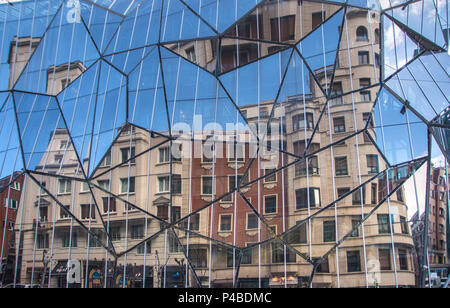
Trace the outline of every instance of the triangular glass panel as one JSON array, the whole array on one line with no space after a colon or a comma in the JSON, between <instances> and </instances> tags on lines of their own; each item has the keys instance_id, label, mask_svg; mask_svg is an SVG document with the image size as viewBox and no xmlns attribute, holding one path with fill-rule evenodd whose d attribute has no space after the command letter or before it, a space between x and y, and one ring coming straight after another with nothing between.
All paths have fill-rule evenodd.
<instances>
[{"instance_id":1,"label":"triangular glass panel","mask_svg":"<svg viewBox=\"0 0 450 308\"><path fill-rule=\"evenodd\" d=\"M267 1L263 2L252 11L240 20L223 34L225 37L264 41L270 41L280 43L291 44L299 41L305 36L317 27L342 7L330 4L323 4L314 2L289 0L290 1L284 1L279 6L278 1ZM279 13L282 17L278 17Z\"/></svg>"},{"instance_id":2,"label":"triangular glass panel","mask_svg":"<svg viewBox=\"0 0 450 308\"><path fill-rule=\"evenodd\" d=\"M80 15L89 30L89 32L99 50L103 52L105 48L108 44L117 30L123 19L123 17L108 10L104 9L93 3L90 4L86 3L82 3L80 11ZM120 0L119 3L123 3Z\"/></svg>"},{"instance_id":3,"label":"triangular glass panel","mask_svg":"<svg viewBox=\"0 0 450 308\"><path fill-rule=\"evenodd\" d=\"M384 57L384 78L386 79L411 60L421 51L417 44L390 19L386 17L383 17L384 43L385 52L383 53Z\"/></svg>"},{"instance_id":4,"label":"triangular glass panel","mask_svg":"<svg viewBox=\"0 0 450 308\"><path fill-rule=\"evenodd\" d=\"M322 76L330 77L334 75L334 71L337 54L338 52L343 19L343 11L342 9L298 43L297 47L309 67L314 73L316 77Z\"/></svg>"},{"instance_id":5,"label":"triangular glass panel","mask_svg":"<svg viewBox=\"0 0 450 308\"><path fill-rule=\"evenodd\" d=\"M88 159L92 137L92 130L96 107L98 88L98 79L101 69L101 61L97 63L76 79L57 96L60 103L63 114L67 122L68 128L74 144L73 145L83 163L84 168L88 168ZM88 170L85 169L86 175Z\"/></svg>"},{"instance_id":6,"label":"triangular glass panel","mask_svg":"<svg viewBox=\"0 0 450 308\"><path fill-rule=\"evenodd\" d=\"M427 140L427 130L426 125L397 98L388 89L383 88L380 93L373 111L375 126L375 137L372 136L379 148L391 165L396 164L411 160L426 155L427 151L427 146L425 142L413 142L413 140Z\"/></svg>"},{"instance_id":7,"label":"triangular glass panel","mask_svg":"<svg viewBox=\"0 0 450 308\"><path fill-rule=\"evenodd\" d=\"M118 72L116 69L103 62L99 79L95 115L93 129L92 144L90 144L89 160L89 174L91 175L106 153L114 140L124 126L127 120L127 77Z\"/></svg>"},{"instance_id":8,"label":"triangular glass panel","mask_svg":"<svg viewBox=\"0 0 450 308\"><path fill-rule=\"evenodd\" d=\"M431 49L435 49L444 48L446 44L444 37L443 30L441 27L441 22L438 17L436 6L434 1L418 1L410 4L406 8L402 7L395 8L387 13L394 18L397 22L409 28L417 34L424 36L425 40L436 46L434 47L430 46Z\"/></svg>"},{"instance_id":9,"label":"triangular glass panel","mask_svg":"<svg viewBox=\"0 0 450 308\"><path fill-rule=\"evenodd\" d=\"M268 43L249 40L228 38L221 38L220 53L219 74L224 74L230 71L260 60L260 63L265 63L264 59L276 53L290 49L287 45L283 45L275 43ZM238 53L240 57L236 57Z\"/></svg>"},{"instance_id":10,"label":"triangular glass panel","mask_svg":"<svg viewBox=\"0 0 450 308\"><path fill-rule=\"evenodd\" d=\"M228 1L214 0L185 0L186 4L206 21L210 25L216 29L220 33L225 31L242 17L244 16L260 3L264 0L246 0L242 1L232 0ZM230 14L222 14L219 12L230 12Z\"/></svg>"},{"instance_id":11,"label":"triangular glass panel","mask_svg":"<svg viewBox=\"0 0 450 308\"><path fill-rule=\"evenodd\" d=\"M99 6L108 11L113 12L117 14L123 15L127 15L129 13L143 2L147 0L138 0L129 2L127 1L105 0L91 0L88 2L92 2L96 4L95 5Z\"/></svg>"},{"instance_id":12,"label":"triangular glass panel","mask_svg":"<svg viewBox=\"0 0 450 308\"><path fill-rule=\"evenodd\" d=\"M164 9L162 18L160 40L162 42L180 41L183 40L198 39L204 37L209 37L216 36L218 33L209 25L203 22L199 16L195 14L182 3L178 0L164 1Z\"/></svg>"},{"instance_id":13,"label":"triangular glass panel","mask_svg":"<svg viewBox=\"0 0 450 308\"><path fill-rule=\"evenodd\" d=\"M215 75L217 68L217 63L218 43L218 39L214 38L212 39L186 41L177 43L173 43L165 44L163 46L180 56L197 65L205 69Z\"/></svg>"},{"instance_id":14,"label":"triangular glass panel","mask_svg":"<svg viewBox=\"0 0 450 308\"><path fill-rule=\"evenodd\" d=\"M226 130L230 124L235 130L237 125L241 126L240 130L244 131L249 131L247 123L233 103L214 75L176 55L163 48L161 49L162 65L164 72L164 78L170 120L173 130L177 131L181 130L186 133L191 134L191 130L194 132L201 132L207 126L212 124L220 126L222 130Z\"/></svg>"},{"instance_id":15,"label":"triangular glass panel","mask_svg":"<svg viewBox=\"0 0 450 308\"><path fill-rule=\"evenodd\" d=\"M14 87L16 89L36 93L56 95L68 84L78 76L99 58L99 54L91 37L84 25L80 20L76 19L67 18L67 14L71 13L70 8L63 6L59 12L54 17L47 31L34 52L20 77ZM24 48L29 48L26 44Z\"/></svg>"},{"instance_id":16,"label":"triangular glass panel","mask_svg":"<svg viewBox=\"0 0 450 308\"><path fill-rule=\"evenodd\" d=\"M150 131L156 131L168 135L170 134L168 114L166 104L163 81L165 76L161 68L159 54L159 50L155 47L130 74L128 78L129 107L128 112L128 118L129 122ZM170 75L166 78L170 80L175 77Z\"/></svg>"},{"instance_id":17,"label":"triangular glass panel","mask_svg":"<svg viewBox=\"0 0 450 308\"><path fill-rule=\"evenodd\" d=\"M145 2L144 2L129 13L123 21L107 47L105 53L107 54L111 54L147 46L158 43L159 39L161 12L162 0L150 0Z\"/></svg>"},{"instance_id":18,"label":"triangular glass panel","mask_svg":"<svg viewBox=\"0 0 450 308\"><path fill-rule=\"evenodd\" d=\"M435 118L448 104L448 99L444 95L441 90L434 82L422 64L419 59L418 59L411 63L404 69L400 71L385 83L391 90L414 110L422 116L424 120L429 121ZM432 94L429 91L430 85L433 90ZM420 75L417 75L418 71Z\"/></svg>"},{"instance_id":19,"label":"triangular glass panel","mask_svg":"<svg viewBox=\"0 0 450 308\"><path fill-rule=\"evenodd\" d=\"M37 46L47 27L52 17L57 11L61 4L60 0L44 0L42 1L22 1L13 5L4 5L0 13L0 23L5 26L0 30L2 37L2 42L0 46L1 61L0 68L0 89L5 90L10 89L15 83L22 72L31 54Z\"/></svg>"},{"instance_id":20,"label":"triangular glass panel","mask_svg":"<svg viewBox=\"0 0 450 308\"><path fill-rule=\"evenodd\" d=\"M61 173L63 167L71 166L70 171L72 177L80 177L84 178L84 172L80 162L78 154L75 150L67 128L66 123L59 108L56 98L48 96L44 96L15 92L14 99L17 112L18 126L22 143L24 159L24 165L27 170L33 170L45 173Z\"/></svg>"},{"instance_id":21,"label":"triangular glass panel","mask_svg":"<svg viewBox=\"0 0 450 308\"><path fill-rule=\"evenodd\" d=\"M125 74L128 75L138 67L140 63L146 59L148 55L156 51L157 53L157 46L149 46L128 51L124 51L110 55L104 57L104 59L110 63L119 70Z\"/></svg>"},{"instance_id":22,"label":"triangular glass panel","mask_svg":"<svg viewBox=\"0 0 450 308\"><path fill-rule=\"evenodd\" d=\"M293 53L293 49L288 49L261 59L260 60L235 69L219 76L219 78L230 95L239 107L250 105L257 105L261 102L274 102L279 91L284 75L289 64L289 61Z\"/></svg>"},{"instance_id":23,"label":"triangular glass panel","mask_svg":"<svg viewBox=\"0 0 450 308\"><path fill-rule=\"evenodd\" d=\"M13 99L12 100L12 94L6 101L0 111L0 161L0 178L3 178L23 169L23 164L22 153L20 143L20 138L18 138L18 134L17 127L15 123L15 115Z\"/></svg>"}]
</instances>

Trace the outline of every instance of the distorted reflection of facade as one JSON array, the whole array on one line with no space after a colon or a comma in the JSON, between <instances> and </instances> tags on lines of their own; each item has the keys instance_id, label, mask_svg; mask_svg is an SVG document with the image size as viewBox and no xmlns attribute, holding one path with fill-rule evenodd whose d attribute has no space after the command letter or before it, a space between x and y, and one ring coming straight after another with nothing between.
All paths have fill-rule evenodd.
<instances>
[{"instance_id":1,"label":"distorted reflection of facade","mask_svg":"<svg viewBox=\"0 0 450 308\"><path fill-rule=\"evenodd\" d=\"M189 268L183 252L185 248L198 277L204 286L231 287L235 285L236 268L239 262L239 287L307 287L313 266L296 253L271 240L275 233L301 253L315 260L332 250L316 270L312 283L313 287L415 286L414 247L407 220L407 209L401 188L337 249L332 249L334 245L376 207L402 179L402 170L395 170L391 177L371 178L388 167L373 143L376 138L371 110L379 88L371 86L379 81L379 21L371 23L366 10L352 9L347 13L348 27L342 33L335 74L332 67L317 67L314 76L323 89L336 95L322 114L326 101L323 91L313 82L305 85L306 91L277 103L266 101L238 107L250 124L256 124L273 113L271 128L278 128L281 133L268 143L296 156L283 153L272 159L261 154L245 175L251 158L250 143L216 141L215 146L223 151L221 158L190 154L173 158L168 139L124 123L119 135L96 169L90 186L83 181L81 168L87 168L87 159L79 166L73 145L66 129L53 130L47 150L28 188L24 197L24 207L34 210L24 212L21 282L40 284L44 267L41 259L44 252L52 255L51 267L44 273L46 286L66 287L67 259L77 259L81 264L81 287L170 287L197 286L194 274ZM216 40L167 44L171 50L212 72L227 72L274 53L299 40L336 12L340 7L311 2L300 6L298 1L285 1L279 9L269 1L268 5L249 15L222 39L220 51ZM48 75L48 87L62 89L85 70L83 63L75 62L50 69L59 73ZM193 232L177 229L177 237L167 230L146 243L142 241L160 230L164 222ZM111 249L110 241L118 253L137 246L116 261L103 247ZM247 203L251 203L267 221L270 233ZM249 248L241 255L234 254L230 245ZM98 236L96 240L75 222L75 218ZM275 172L307 153L308 159ZM289 228L317 213L315 217L288 233ZM368 134L351 135L362 130L370 118ZM346 196L325 211L320 209L342 196ZM20 55L30 48L29 44L19 44ZM235 191L239 183L248 185L240 189L245 199ZM244 153L243 157L230 157L230 146L233 153ZM344 142L328 147L333 141L347 138ZM189 145L180 141L183 151L189 151ZM348 193L367 181L362 190ZM195 212L199 212L180 222L180 218ZM219 195L224 197L207 208ZM279 42L258 43L255 39ZM262 241L267 242L259 247L251 245ZM211 133L218 132L203 132L203 140ZM74 218L61 207L67 206ZM105 225L109 231L107 236L103 230ZM251 182L265 175L264 180Z\"/></svg>"}]
</instances>

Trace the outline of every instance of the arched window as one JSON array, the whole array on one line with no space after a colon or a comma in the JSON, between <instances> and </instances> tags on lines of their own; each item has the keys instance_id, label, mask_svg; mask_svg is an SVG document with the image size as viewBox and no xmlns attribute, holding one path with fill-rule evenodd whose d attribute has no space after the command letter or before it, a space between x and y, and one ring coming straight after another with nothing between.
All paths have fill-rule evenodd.
<instances>
[{"instance_id":1,"label":"arched window","mask_svg":"<svg viewBox=\"0 0 450 308\"><path fill-rule=\"evenodd\" d=\"M357 36L357 41L368 41L368 34L367 29L363 26L359 26L361 27L358 27L356 32Z\"/></svg>"}]
</instances>

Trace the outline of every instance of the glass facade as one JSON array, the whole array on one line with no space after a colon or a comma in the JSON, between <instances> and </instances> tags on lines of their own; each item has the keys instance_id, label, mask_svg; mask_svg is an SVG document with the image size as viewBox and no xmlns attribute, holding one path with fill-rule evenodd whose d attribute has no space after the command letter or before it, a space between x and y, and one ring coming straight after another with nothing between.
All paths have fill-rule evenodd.
<instances>
[{"instance_id":1,"label":"glass facade","mask_svg":"<svg viewBox=\"0 0 450 308\"><path fill-rule=\"evenodd\" d=\"M448 5L447 1L360 0L310 1L287 0L16 0L0 5L0 177L0 197L8 204L0 217L5 224L1 261L10 274L3 274L2 284L48 287L117 288L231 287L270 288L429 287L445 283L448 271L448 191L450 59L448 52ZM436 236L424 236L430 229Z\"/></svg>"}]
</instances>

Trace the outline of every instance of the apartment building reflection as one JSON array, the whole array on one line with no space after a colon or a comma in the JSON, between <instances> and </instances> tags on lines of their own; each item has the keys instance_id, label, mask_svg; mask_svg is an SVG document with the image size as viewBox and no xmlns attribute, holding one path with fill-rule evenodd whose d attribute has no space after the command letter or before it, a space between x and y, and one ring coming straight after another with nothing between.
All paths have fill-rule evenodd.
<instances>
[{"instance_id":1,"label":"apartment building reflection","mask_svg":"<svg viewBox=\"0 0 450 308\"><path fill-rule=\"evenodd\" d=\"M254 163L246 170L252 160L251 142L237 141L238 137L252 132L201 132L200 144L213 135L234 136L235 139L214 139L212 156L190 150L191 143L180 141L184 156L174 157L168 139L125 123L111 148L105 148L90 186L81 179L82 168L86 168L87 160L80 167L66 129L57 129L52 132L46 154L36 170L54 175L36 175L37 181L59 200L60 204L35 184L26 192L24 224L24 249L21 280L36 283L43 279L43 264L40 259L44 250L52 253L53 266L45 275L46 286L65 287L67 270L64 266L69 259L81 261L82 287L169 287L198 286L193 271L189 269L184 252L188 255L202 286L216 287L302 287L308 285L313 266L294 252L271 239L276 234L301 253L315 260L332 250L316 270L312 287L415 286L413 244L407 221L407 206L404 202L402 188L378 208L378 204L403 177L405 170L397 169L388 177L371 178L388 166L372 143L378 139L373 128L376 124L371 114L378 89L379 55L378 21L373 23L366 10L352 9L347 14L347 26L342 33L336 66L321 65L315 68L302 92L277 102L261 101L254 105L239 105L240 111L250 126L264 123L273 114L269 131L280 131L279 135L268 133L264 148L278 148L282 150L275 158L259 153ZM286 43L295 43L339 10L338 6L285 0L279 8L275 1L268 1L242 22L229 29L219 41L212 39L166 45L173 51L213 73L225 73L286 48ZM376 212L337 249L331 248L376 207ZM140 245L144 239L159 232L165 223L173 223L178 233L165 232ZM116 260L104 250L112 246L117 251L126 251L137 245L135 249ZM64 66L74 68L74 77L83 71L82 62ZM97 235L97 241L75 222L75 218ZM315 213L320 213L291 232L289 230ZM238 255L230 245L246 248L244 255ZM63 73L54 78L58 85L64 85ZM361 190L348 194L365 181L369 181ZM368 135L360 132L370 120ZM347 195L325 211L320 209ZM75 217L69 215L60 206L68 207ZM268 225L261 224L257 215L264 217ZM306 153L307 159L291 164ZM327 106L326 92L332 97ZM262 246L251 246L265 240ZM189 214L189 219L176 223ZM344 142L328 146L348 137ZM239 267L239 280L235 277ZM109 232L103 232L105 224Z\"/></svg>"}]
</instances>

